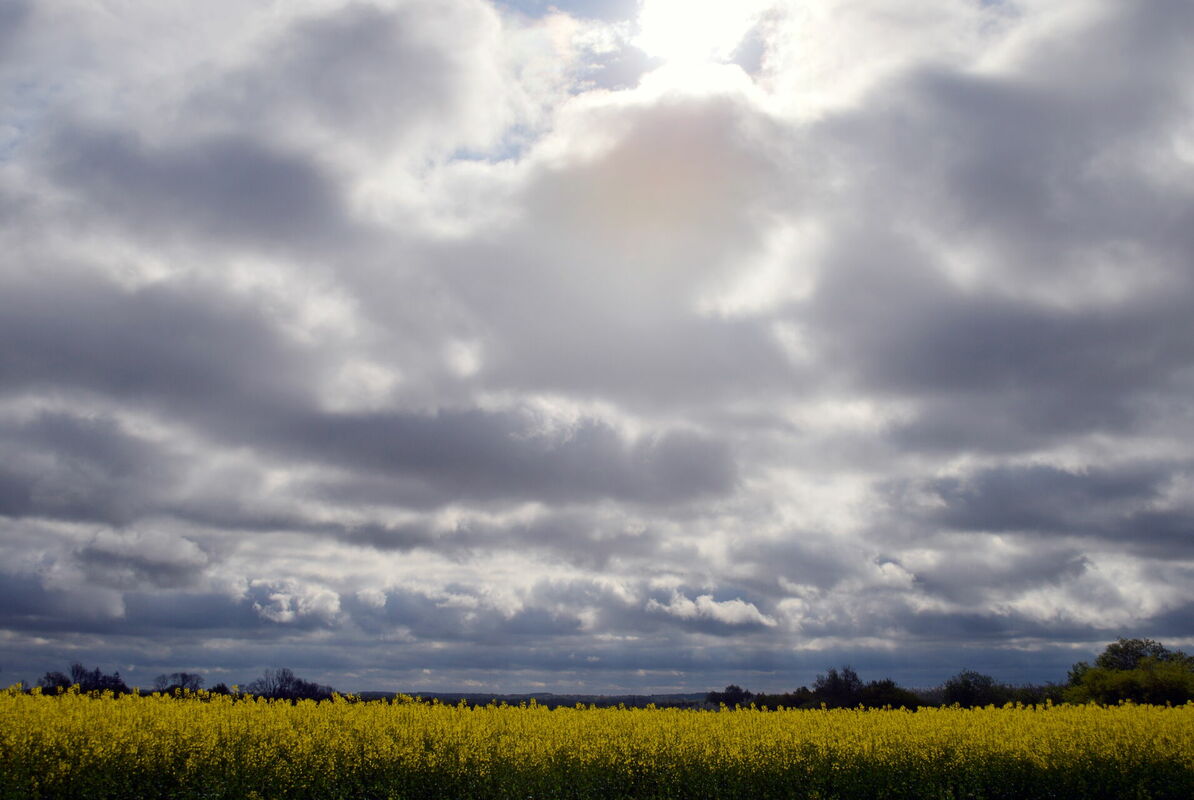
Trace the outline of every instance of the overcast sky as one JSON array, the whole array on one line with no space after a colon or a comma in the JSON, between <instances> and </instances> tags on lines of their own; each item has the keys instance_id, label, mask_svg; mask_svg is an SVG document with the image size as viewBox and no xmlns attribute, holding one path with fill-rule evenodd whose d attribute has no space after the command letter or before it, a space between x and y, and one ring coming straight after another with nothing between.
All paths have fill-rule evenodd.
<instances>
[{"instance_id":1,"label":"overcast sky","mask_svg":"<svg viewBox=\"0 0 1194 800\"><path fill-rule=\"evenodd\" d=\"M0 684L83 661L143 683L178 669L241 684L274 666L348 690L703 691L734 682L755 690L793 689L834 665L925 687L969 667L1010 682L1063 680L1068 666L1122 635L1194 643L1194 4L1185 0L846 0L486 2L482 0L0 0Z\"/></svg>"}]
</instances>

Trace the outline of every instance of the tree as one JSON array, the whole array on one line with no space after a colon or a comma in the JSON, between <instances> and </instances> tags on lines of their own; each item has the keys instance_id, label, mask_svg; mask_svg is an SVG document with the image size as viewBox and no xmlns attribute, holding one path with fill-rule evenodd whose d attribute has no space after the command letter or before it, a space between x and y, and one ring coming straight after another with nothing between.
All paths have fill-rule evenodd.
<instances>
[{"instance_id":1,"label":"tree","mask_svg":"<svg viewBox=\"0 0 1194 800\"><path fill-rule=\"evenodd\" d=\"M1143 704L1170 704L1179 705L1194 699L1194 669L1184 663L1146 658L1136 668L1128 670L1115 670L1095 667L1086 671L1078 684L1066 688L1064 695L1069 702L1096 702L1106 704L1114 704L1125 701Z\"/></svg>"},{"instance_id":2,"label":"tree","mask_svg":"<svg viewBox=\"0 0 1194 800\"><path fill-rule=\"evenodd\" d=\"M944 702L949 705L957 704L963 707L983 706L1002 703L1007 693L1005 687L996 683L993 677L971 670L964 670L947 680L944 686Z\"/></svg>"},{"instance_id":3,"label":"tree","mask_svg":"<svg viewBox=\"0 0 1194 800\"><path fill-rule=\"evenodd\" d=\"M70 666L72 682L79 685L81 691L92 692L111 691L118 694L130 692L129 688L121 678L119 672L108 675L102 672L98 667L93 670L87 670L82 664L76 663Z\"/></svg>"},{"instance_id":4,"label":"tree","mask_svg":"<svg viewBox=\"0 0 1194 800\"><path fill-rule=\"evenodd\" d=\"M81 691L92 692L112 691L116 693L128 693L129 689L118 672L108 675L102 672L98 667L92 670L87 670L82 664L74 663L70 669L72 682L79 685Z\"/></svg>"},{"instance_id":5,"label":"tree","mask_svg":"<svg viewBox=\"0 0 1194 800\"><path fill-rule=\"evenodd\" d=\"M871 708L881 708L889 706L893 708L907 708L914 709L923 704L919 696L912 692L899 686L890 678L880 680L872 680L863 687L860 693L860 701L862 705Z\"/></svg>"},{"instance_id":6,"label":"tree","mask_svg":"<svg viewBox=\"0 0 1194 800\"><path fill-rule=\"evenodd\" d=\"M754 702L763 707L775 709L780 708L814 708L818 705L811 690L803 686L793 691L780 694L755 694Z\"/></svg>"},{"instance_id":7,"label":"tree","mask_svg":"<svg viewBox=\"0 0 1194 800\"><path fill-rule=\"evenodd\" d=\"M204 679L196 674L185 672L174 672L176 673L158 675L154 681L154 689L159 692L174 693L178 691L189 692L197 692L203 687Z\"/></svg>"},{"instance_id":8,"label":"tree","mask_svg":"<svg viewBox=\"0 0 1194 800\"><path fill-rule=\"evenodd\" d=\"M71 679L66 674L56 671L47 671L38 681L38 686L45 691L53 691L64 690L68 688L72 685Z\"/></svg>"},{"instance_id":9,"label":"tree","mask_svg":"<svg viewBox=\"0 0 1194 800\"><path fill-rule=\"evenodd\" d=\"M817 675L814 684L813 693L817 702L822 703L829 707L853 707L859 705L862 701L863 683L855 671L849 666L843 666L840 672L834 668L830 668L825 675Z\"/></svg>"},{"instance_id":10,"label":"tree","mask_svg":"<svg viewBox=\"0 0 1194 800\"><path fill-rule=\"evenodd\" d=\"M111 691L117 694L128 693L129 689L118 672L108 676L99 669L89 670L79 663L73 663L69 669L69 675L55 671L46 672L38 683L45 690L64 690L76 684L82 692L96 692Z\"/></svg>"},{"instance_id":11,"label":"tree","mask_svg":"<svg viewBox=\"0 0 1194 800\"><path fill-rule=\"evenodd\" d=\"M1018 703L1025 705L1044 705L1048 703L1058 704L1064 702L1064 687L1050 682L1043 684L1028 684L1017 686L1005 686L1004 688L1007 694L1006 701Z\"/></svg>"},{"instance_id":12,"label":"tree","mask_svg":"<svg viewBox=\"0 0 1194 800\"><path fill-rule=\"evenodd\" d=\"M706 696L706 702L714 705L718 705L723 703L728 706L744 705L750 702L754 695L750 692L736 685L731 684L725 687L724 692L709 692Z\"/></svg>"},{"instance_id":13,"label":"tree","mask_svg":"<svg viewBox=\"0 0 1194 800\"><path fill-rule=\"evenodd\" d=\"M336 689L298 678L289 668L266 669L262 677L252 682L246 687L246 691L250 694L268 698L293 700L306 699L322 700L331 698Z\"/></svg>"},{"instance_id":14,"label":"tree","mask_svg":"<svg viewBox=\"0 0 1194 800\"><path fill-rule=\"evenodd\" d=\"M1096 659L1095 666L1099 668L1118 670L1128 670L1137 668L1146 658L1161 662L1183 662L1194 667L1194 658L1180 651L1171 651L1155 640L1147 639L1132 639L1120 638L1116 642L1109 644Z\"/></svg>"},{"instance_id":15,"label":"tree","mask_svg":"<svg viewBox=\"0 0 1194 800\"><path fill-rule=\"evenodd\" d=\"M1194 658L1180 651L1170 651L1160 643L1150 639L1131 639L1121 638L1106 647L1093 666L1085 662L1078 662L1071 668L1064 698L1071 702L1095 702L1111 704L1126 701L1161 704L1168 703L1180 704L1194 698Z\"/></svg>"}]
</instances>

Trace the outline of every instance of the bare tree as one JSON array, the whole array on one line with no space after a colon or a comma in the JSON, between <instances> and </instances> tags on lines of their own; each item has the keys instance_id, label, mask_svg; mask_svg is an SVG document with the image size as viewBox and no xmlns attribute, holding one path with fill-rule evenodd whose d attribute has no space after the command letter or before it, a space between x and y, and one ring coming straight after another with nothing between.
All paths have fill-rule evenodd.
<instances>
[{"instance_id":1,"label":"bare tree","mask_svg":"<svg viewBox=\"0 0 1194 800\"><path fill-rule=\"evenodd\" d=\"M99 668L89 670L79 663L75 663L70 666L69 675L55 671L45 673L38 683L45 690L55 690L68 688L73 685L78 685L81 691L87 692L98 691L112 691L117 694L126 693L130 691L118 672L109 675L102 672Z\"/></svg>"},{"instance_id":2,"label":"bare tree","mask_svg":"<svg viewBox=\"0 0 1194 800\"><path fill-rule=\"evenodd\" d=\"M197 674L185 672L174 672L176 673L158 675L154 681L154 690L161 692L173 692L177 690L193 692L200 690L203 686L205 680Z\"/></svg>"},{"instance_id":3,"label":"bare tree","mask_svg":"<svg viewBox=\"0 0 1194 800\"><path fill-rule=\"evenodd\" d=\"M71 679L64 673L57 671L47 671L38 681L38 686L46 691L64 690L71 686Z\"/></svg>"},{"instance_id":4,"label":"bare tree","mask_svg":"<svg viewBox=\"0 0 1194 800\"><path fill-rule=\"evenodd\" d=\"M825 675L817 675L814 684L814 694L818 702L824 703L830 707L852 707L861 703L864 685L854 669L849 666L843 666L840 671L835 668L830 668Z\"/></svg>"},{"instance_id":5,"label":"bare tree","mask_svg":"<svg viewBox=\"0 0 1194 800\"><path fill-rule=\"evenodd\" d=\"M322 685L299 678L288 668L266 669L262 677L252 682L245 689L250 694L270 698L295 700L302 699L313 699L318 700L330 698L335 691L332 687Z\"/></svg>"}]
</instances>

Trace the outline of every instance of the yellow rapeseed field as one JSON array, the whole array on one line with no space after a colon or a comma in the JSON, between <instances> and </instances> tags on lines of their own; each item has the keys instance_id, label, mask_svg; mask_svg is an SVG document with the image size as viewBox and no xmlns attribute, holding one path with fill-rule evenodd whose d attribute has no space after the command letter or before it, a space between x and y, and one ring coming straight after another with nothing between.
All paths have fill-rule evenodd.
<instances>
[{"instance_id":1,"label":"yellow rapeseed field","mask_svg":"<svg viewBox=\"0 0 1194 800\"><path fill-rule=\"evenodd\" d=\"M242 700L200 692L186 700L159 696L90 697L73 692L57 697L9 690L0 693L0 798L20 798L278 798L618 798L1194 798L1194 703L1175 708L1146 706L1067 706L899 710L726 710L711 712L658 709L550 709L536 705L469 708L414 702L381 703Z\"/></svg>"}]
</instances>

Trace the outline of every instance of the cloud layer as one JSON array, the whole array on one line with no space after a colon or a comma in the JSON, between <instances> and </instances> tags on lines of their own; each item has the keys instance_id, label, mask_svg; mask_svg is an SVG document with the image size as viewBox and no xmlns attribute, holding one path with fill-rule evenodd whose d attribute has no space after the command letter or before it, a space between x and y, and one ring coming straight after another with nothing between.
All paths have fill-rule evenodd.
<instances>
[{"instance_id":1,"label":"cloud layer","mask_svg":"<svg viewBox=\"0 0 1194 800\"><path fill-rule=\"evenodd\" d=\"M701 690L733 681L757 689L792 689L835 663L925 686L972 666L1009 681L1058 680L1068 665L1121 634L1192 643L1194 432L1194 89L1193 8L1178 0L1047 2L764 2L706 28L707 43L670 41L663 2L618 2L492 4L481 0L308 0L279 7L222 0L199 16L187 2L127 3L119 13L53 0L7 3L0 12L0 620L5 676L29 679L80 656L141 681L182 669L242 683L272 665L348 689Z\"/></svg>"}]
</instances>

